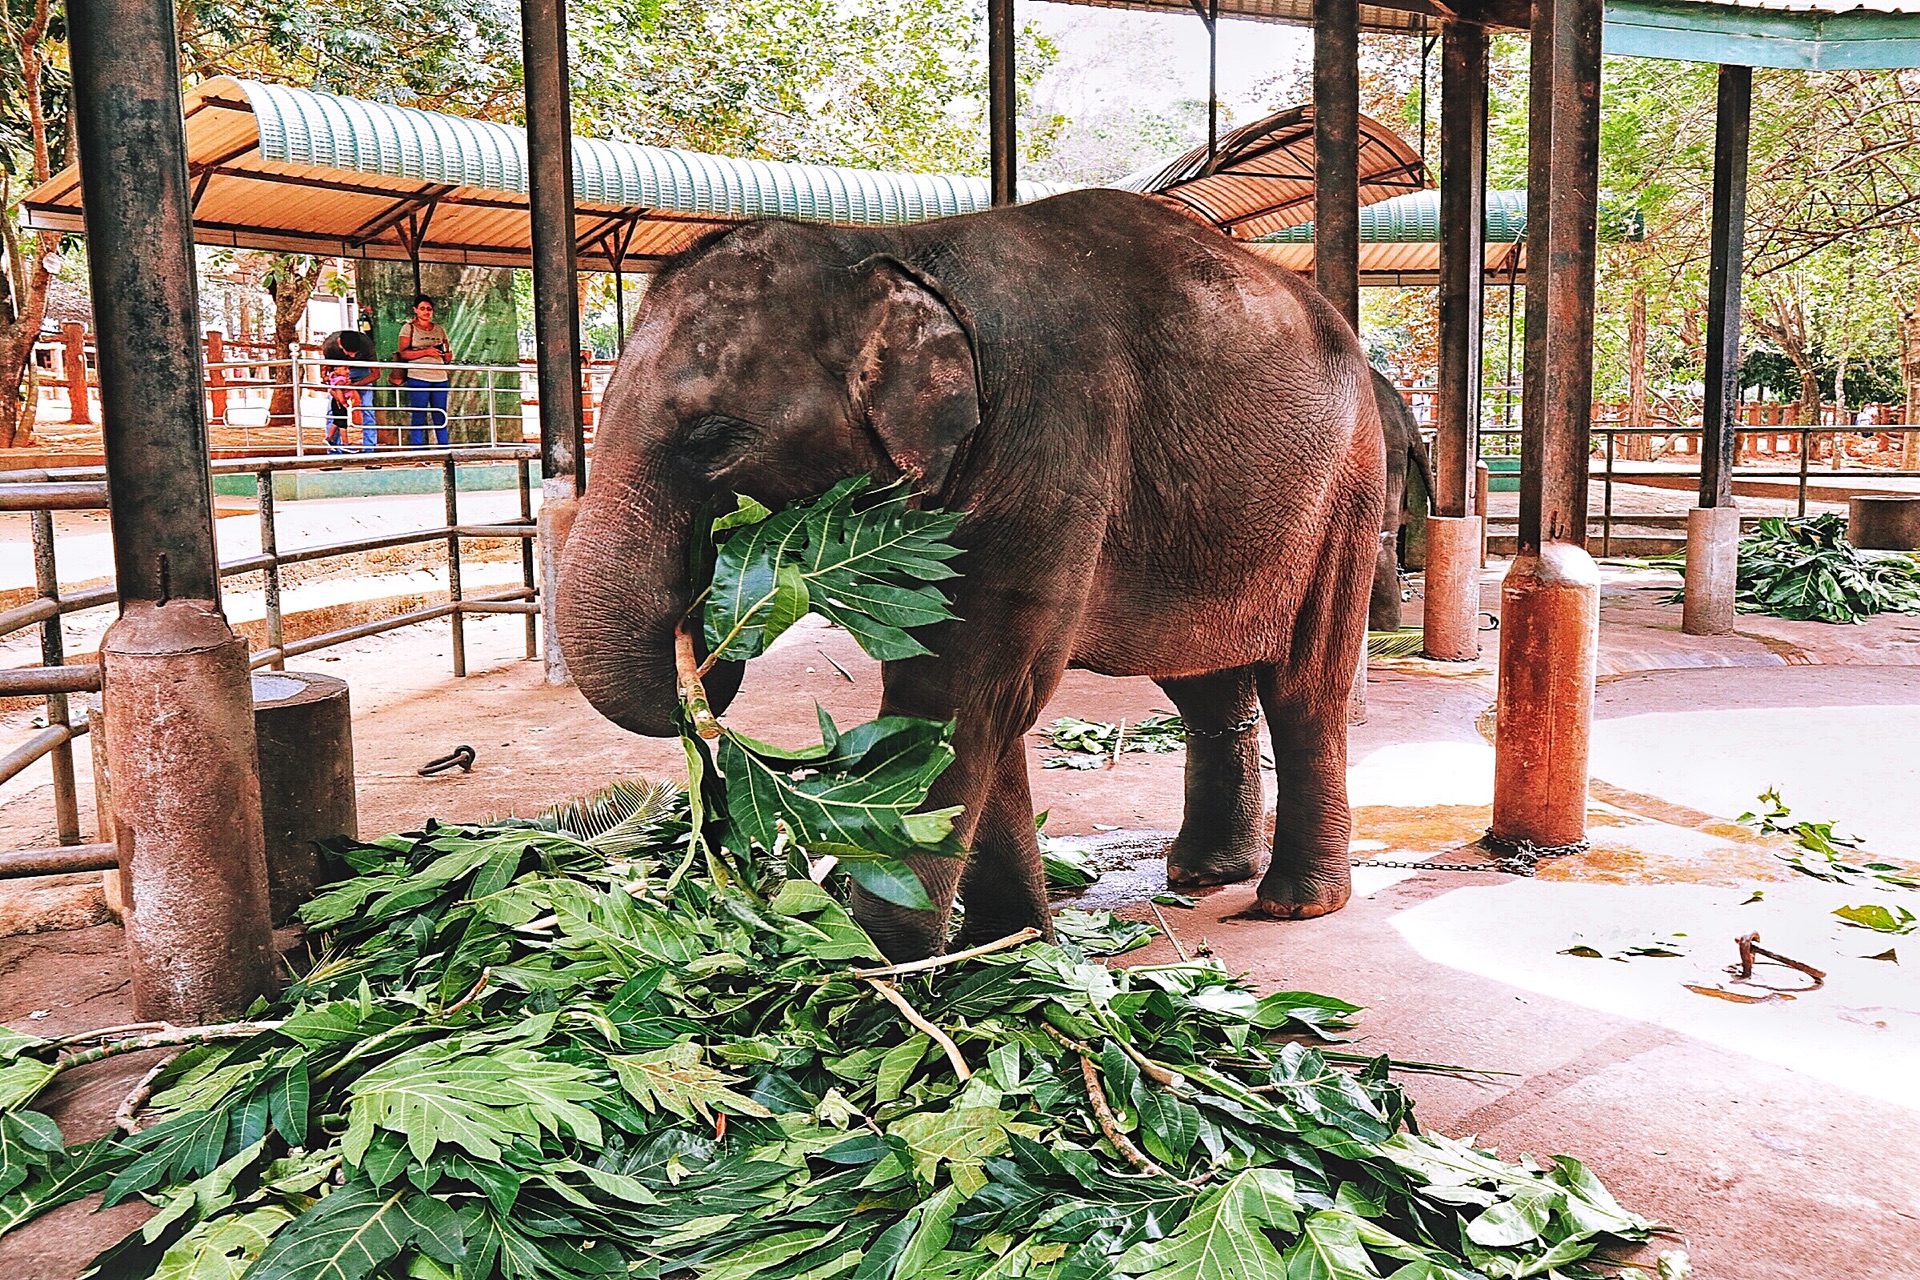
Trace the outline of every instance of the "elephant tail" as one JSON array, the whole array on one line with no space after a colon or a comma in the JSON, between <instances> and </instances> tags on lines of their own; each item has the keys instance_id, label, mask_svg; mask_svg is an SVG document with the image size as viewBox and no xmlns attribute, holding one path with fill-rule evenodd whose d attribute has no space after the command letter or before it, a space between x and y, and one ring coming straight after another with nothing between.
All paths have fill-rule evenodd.
<instances>
[{"instance_id":1,"label":"elephant tail","mask_svg":"<svg viewBox=\"0 0 1920 1280\"><path fill-rule=\"evenodd\" d=\"M1418 473L1424 495L1423 504L1427 509L1426 514L1431 514L1435 492L1434 483L1429 461L1428 448L1422 434L1417 427L1410 435L1408 446L1410 468Z\"/></svg>"}]
</instances>

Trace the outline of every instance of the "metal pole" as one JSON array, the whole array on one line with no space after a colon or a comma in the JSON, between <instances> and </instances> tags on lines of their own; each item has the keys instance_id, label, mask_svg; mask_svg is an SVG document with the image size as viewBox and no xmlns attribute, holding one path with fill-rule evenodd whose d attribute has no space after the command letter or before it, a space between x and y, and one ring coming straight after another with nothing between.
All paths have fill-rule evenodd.
<instances>
[{"instance_id":1,"label":"metal pole","mask_svg":"<svg viewBox=\"0 0 1920 1280\"><path fill-rule=\"evenodd\" d=\"M1439 378L1434 456L1435 508L1442 517L1463 517L1469 514L1479 418L1485 261L1485 209L1488 37L1483 26L1449 21L1442 39L1440 202Z\"/></svg>"},{"instance_id":2,"label":"metal pole","mask_svg":"<svg viewBox=\"0 0 1920 1280\"><path fill-rule=\"evenodd\" d=\"M1699 507L1731 506L1740 344L1741 275L1751 108L1752 68L1725 64L1719 68L1711 217L1709 285Z\"/></svg>"},{"instance_id":3,"label":"metal pole","mask_svg":"<svg viewBox=\"0 0 1920 1280\"><path fill-rule=\"evenodd\" d=\"M1538 550L1545 540L1585 546L1588 499L1598 172L1600 0L1541 0L1534 14L1530 110L1527 322L1523 342L1522 458L1518 541L1521 551Z\"/></svg>"},{"instance_id":4,"label":"metal pole","mask_svg":"<svg viewBox=\"0 0 1920 1280\"><path fill-rule=\"evenodd\" d=\"M564 0L521 0L527 134L538 386L541 430L542 502L539 516L542 593L551 598L566 540L585 484L584 404L578 321L579 302L572 178L570 104ZM569 677L549 609L544 613L545 679L551 684L567 684Z\"/></svg>"},{"instance_id":5,"label":"metal pole","mask_svg":"<svg viewBox=\"0 0 1920 1280\"><path fill-rule=\"evenodd\" d=\"M1603 491L1602 550L1603 557L1611 554L1611 527L1613 515L1614 467L1616 452L1615 442L1616 436L1614 429L1608 427L1605 431L1605 465Z\"/></svg>"},{"instance_id":6,"label":"metal pole","mask_svg":"<svg viewBox=\"0 0 1920 1280\"><path fill-rule=\"evenodd\" d=\"M533 540L522 538L520 542L522 562L522 584L528 593L528 600L536 600L535 549ZM522 458L517 464L517 476L521 519L530 524L533 520L531 493L530 468L528 462ZM539 618L533 613L525 615L524 657L529 660L537 656ZM544 612L545 602L541 600L539 606Z\"/></svg>"},{"instance_id":7,"label":"metal pole","mask_svg":"<svg viewBox=\"0 0 1920 1280\"><path fill-rule=\"evenodd\" d=\"M1017 199L1017 87L1015 62L1016 32L1013 0L987 0L988 43L988 98L991 200L995 206L1014 204Z\"/></svg>"},{"instance_id":8,"label":"metal pole","mask_svg":"<svg viewBox=\"0 0 1920 1280\"><path fill-rule=\"evenodd\" d=\"M67 8L73 101L92 296L113 301L96 312L102 428L121 614L101 642L106 749L111 777L113 834L130 891L125 920L133 1003L138 1018L196 1025L238 1015L275 985L248 653L220 611L184 130L177 65L178 47L172 0L90 0Z\"/></svg>"},{"instance_id":9,"label":"metal pole","mask_svg":"<svg viewBox=\"0 0 1920 1280\"><path fill-rule=\"evenodd\" d=\"M51 757L58 838L63 845L76 845L80 840L71 739L67 739L54 746ZM43 598L57 602L60 596L55 555L53 517L50 511L35 511L30 518L37 593ZM58 613L42 622L42 665L51 668L64 665L64 644L62 618ZM47 696L46 720L49 728L71 726L68 696L65 692L50 692Z\"/></svg>"},{"instance_id":10,"label":"metal pole","mask_svg":"<svg viewBox=\"0 0 1920 1280\"><path fill-rule=\"evenodd\" d=\"M1358 12L1356 0L1313 0L1313 84L1315 139L1315 171L1314 266L1316 287L1357 332L1359 299L1358 112Z\"/></svg>"},{"instance_id":11,"label":"metal pole","mask_svg":"<svg viewBox=\"0 0 1920 1280\"><path fill-rule=\"evenodd\" d=\"M535 337L537 351L543 481L572 478L574 495L585 491L583 426L569 90L564 0L521 0L531 223Z\"/></svg>"},{"instance_id":12,"label":"metal pole","mask_svg":"<svg viewBox=\"0 0 1920 1280\"><path fill-rule=\"evenodd\" d=\"M1218 105L1217 82L1217 46L1218 0L1208 0L1205 20L1208 39L1208 142L1207 159L1210 172L1217 150L1217 113Z\"/></svg>"},{"instance_id":13,"label":"metal pole","mask_svg":"<svg viewBox=\"0 0 1920 1280\"><path fill-rule=\"evenodd\" d=\"M1493 807L1489 838L1498 847L1549 850L1583 847L1585 842L1591 724L1598 644L1600 574L1585 548L1590 435L1602 10L1601 0L1536 0L1532 13L1529 152L1528 286L1518 552L1502 582Z\"/></svg>"},{"instance_id":14,"label":"metal pole","mask_svg":"<svg viewBox=\"0 0 1920 1280\"><path fill-rule=\"evenodd\" d=\"M614 287L616 306L616 356L623 356L626 331L626 318L624 304L624 272L616 268L614 275Z\"/></svg>"},{"instance_id":15,"label":"metal pole","mask_svg":"<svg viewBox=\"0 0 1920 1280\"><path fill-rule=\"evenodd\" d=\"M264 572L265 621L267 645L276 655L270 662L271 669L284 671L283 634L280 567L278 561L277 536L274 501L274 476L269 467L255 473L261 549L263 555L270 558Z\"/></svg>"},{"instance_id":16,"label":"metal pole","mask_svg":"<svg viewBox=\"0 0 1920 1280\"><path fill-rule=\"evenodd\" d=\"M443 489L446 524L449 530L447 541L447 566L449 594L453 673L455 677L465 677L466 663L463 611L460 606L462 599L459 523L457 504L457 476L454 458L450 455L443 460Z\"/></svg>"}]
</instances>

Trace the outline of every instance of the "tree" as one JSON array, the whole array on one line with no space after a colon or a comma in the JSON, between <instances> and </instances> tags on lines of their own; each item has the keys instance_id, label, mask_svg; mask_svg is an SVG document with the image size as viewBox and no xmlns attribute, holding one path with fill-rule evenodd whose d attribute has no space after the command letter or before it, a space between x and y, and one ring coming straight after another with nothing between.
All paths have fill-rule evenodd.
<instances>
[{"instance_id":1,"label":"tree","mask_svg":"<svg viewBox=\"0 0 1920 1280\"><path fill-rule=\"evenodd\" d=\"M66 143L65 85L51 55L59 37L48 0L0 0L0 61L6 73L0 75L0 190L0 448L23 446L31 441L37 404L37 380L31 376L33 346L40 333L51 276L49 260L57 248L58 236L46 233L24 234L12 214L22 190L47 180Z\"/></svg>"}]
</instances>

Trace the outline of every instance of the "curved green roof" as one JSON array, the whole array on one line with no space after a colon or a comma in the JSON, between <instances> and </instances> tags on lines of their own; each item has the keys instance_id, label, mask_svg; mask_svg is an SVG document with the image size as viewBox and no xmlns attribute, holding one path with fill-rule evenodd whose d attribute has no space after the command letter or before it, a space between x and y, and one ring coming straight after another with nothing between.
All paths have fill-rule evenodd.
<instances>
[{"instance_id":1,"label":"curved green roof","mask_svg":"<svg viewBox=\"0 0 1920 1280\"><path fill-rule=\"evenodd\" d=\"M1360 240L1364 243L1433 243L1439 241L1439 191L1426 190L1389 198L1360 208ZM1527 218L1527 192L1523 190L1490 190L1485 193L1485 239L1487 243L1517 243L1525 238ZM1600 213L1599 238L1607 241L1638 240L1644 238L1644 220L1639 211L1611 204L1603 198ZM1313 222L1306 222L1258 237L1256 243L1312 243Z\"/></svg>"},{"instance_id":2,"label":"curved green roof","mask_svg":"<svg viewBox=\"0 0 1920 1280\"><path fill-rule=\"evenodd\" d=\"M988 180L964 175L910 173L732 158L668 148L576 137L572 148L576 201L732 219L777 217L860 225L892 224L983 210L991 205ZM285 86L239 81L257 120L262 155L268 160L518 194L528 189L524 130L511 126ZM1025 183L1023 194L1035 199L1056 189L1049 184Z\"/></svg>"}]
</instances>

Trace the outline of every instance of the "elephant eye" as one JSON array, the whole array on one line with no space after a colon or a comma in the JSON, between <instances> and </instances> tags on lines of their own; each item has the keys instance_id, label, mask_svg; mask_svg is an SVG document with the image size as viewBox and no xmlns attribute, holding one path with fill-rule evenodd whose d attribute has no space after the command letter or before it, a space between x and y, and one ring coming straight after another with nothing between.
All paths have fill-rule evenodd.
<instances>
[{"instance_id":1,"label":"elephant eye","mask_svg":"<svg viewBox=\"0 0 1920 1280\"><path fill-rule=\"evenodd\" d=\"M693 421L683 436L683 443L688 452L703 460L715 460L745 444L749 438L753 429L749 424L723 414L706 414Z\"/></svg>"}]
</instances>

